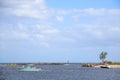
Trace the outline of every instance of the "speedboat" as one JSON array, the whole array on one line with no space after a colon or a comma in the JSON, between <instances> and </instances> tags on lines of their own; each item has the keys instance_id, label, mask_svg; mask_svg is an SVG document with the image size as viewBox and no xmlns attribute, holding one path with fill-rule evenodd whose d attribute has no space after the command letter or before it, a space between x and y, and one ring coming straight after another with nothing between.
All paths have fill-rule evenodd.
<instances>
[{"instance_id":1,"label":"speedboat","mask_svg":"<svg viewBox=\"0 0 120 80\"><path fill-rule=\"evenodd\" d=\"M111 68L111 66L103 65L99 67L102 68L107 68L107 69Z\"/></svg>"},{"instance_id":2,"label":"speedboat","mask_svg":"<svg viewBox=\"0 0 120 80\"><path fill-rule=\"evenodd\" d=\"M20 68L19 72L20 71L38 71L42 70L35 67L31 67L27 66L29 67L24 67Z\"/></svg>"}]
</instances>

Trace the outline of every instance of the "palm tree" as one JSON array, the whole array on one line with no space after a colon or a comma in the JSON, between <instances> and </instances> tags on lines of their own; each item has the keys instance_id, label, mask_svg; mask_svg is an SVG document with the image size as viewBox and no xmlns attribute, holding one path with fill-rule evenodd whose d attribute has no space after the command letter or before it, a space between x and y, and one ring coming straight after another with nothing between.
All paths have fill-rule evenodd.
<instances>
[{"instance_id":1,"label":"palm tree","mask_svg":"<svg viewBox=\"0 0 120 80\"><path fill-rule=\"evenodd\" d=\"M105 59L106 59L107 52L102 51L99 57L100 59L100 61L101 59L103 63L105 63Z\"/></svg>"}]
</instances>

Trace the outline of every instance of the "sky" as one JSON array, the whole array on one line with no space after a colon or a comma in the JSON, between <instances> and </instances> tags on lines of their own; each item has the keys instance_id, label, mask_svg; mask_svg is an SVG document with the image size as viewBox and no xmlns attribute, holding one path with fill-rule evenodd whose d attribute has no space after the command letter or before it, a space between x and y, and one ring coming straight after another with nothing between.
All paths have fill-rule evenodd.
<instances>
[{"instance_id":1,"label":"sky","mask_svg":"<svg viewBox=\"0 0 120 80\"><path fill-rule=\"evenodd\" d=\"M120 0L0 0L0 63L4 63L23 62L68 62L66 61L73 62L100 62L99 56L102 51L106 51L108 54L106 59L109 61L118 62L120 61L120 6Z\"/></svg>"}]
</instances>

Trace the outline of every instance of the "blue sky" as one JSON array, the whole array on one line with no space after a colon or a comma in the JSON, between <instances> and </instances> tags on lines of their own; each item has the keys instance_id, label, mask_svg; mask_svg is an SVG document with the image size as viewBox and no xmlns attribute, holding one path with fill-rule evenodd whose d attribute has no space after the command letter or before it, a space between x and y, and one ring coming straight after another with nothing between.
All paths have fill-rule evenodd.
<instances>
[{"instance_id":1,"label":"blue sky","mask_svg":"<svg viewBox=\"0 0 120 80\"><path fill-rule=\"evenodd\" d=\"M67 62L68 60L71 62L100 62L99 58L99 54L103 51L104 51L108 52L107 59L107 60L116 61L120 61L120 35L119 37L120 31L120 1L118 0L3 0L0 3L0 56L0 63L3 62Z\"/></svg>"}]
</instances>

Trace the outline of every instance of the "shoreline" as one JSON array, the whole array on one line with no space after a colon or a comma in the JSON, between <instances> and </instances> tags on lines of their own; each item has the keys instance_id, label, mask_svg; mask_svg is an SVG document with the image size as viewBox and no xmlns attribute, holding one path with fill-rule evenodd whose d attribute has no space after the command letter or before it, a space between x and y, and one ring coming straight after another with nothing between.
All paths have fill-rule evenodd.
<instances>
[{"instance_id":1,"label":"shoreline","mask_svg":"<svg viewBox=\"0 0 120 80\"><path fill-rule=\"evenodd\" d=\"M120 65L118 64L106 64L108 65L100 64L83 64L82 67L92 67L97 68L101 68L101 66L106 66L112 68L120 68Z\"/></svg>"},{"instance_id":2,"label":"shoreline","mask_svg":"<svg viewBox=\"0 0 120 80\"><path fill-rule=\"evenodd\" d=\"M120 68L120 65L108 65L112 67L110 68Z\"/></svg>"},{"instance_id":3,"label":"shoreline","mask_svg":"<svg viewBox=\"0 0 120 80\"><path fill-rule=\"evenodd\" d=\"M109 68L120 68L120 65L108 65L106 65L111 67ZM92 67L100 68L102 66L106 66L104 65L93 65Z\"/></svg>"},{"instance_id":4,"label":"shoreline","mask_svg":"<svg viewBox=\"0 0 120 80\"><path fill-rule=\"evenodd\" d=\"M10 64L7 63L3 63L5 64L0 64L0 66L19 66L32 64L33 65L59 65L72 64L70 63L11 63L13 64L9 63ZM85 63L80 63L81 65L81 67L90 67L101 68L101 66L110 66L110 68L120 68L120 64L108 64L106 65L97 63L93 64L95 63L87 63L83 64Z\"/></svg>"}]
</instances>

